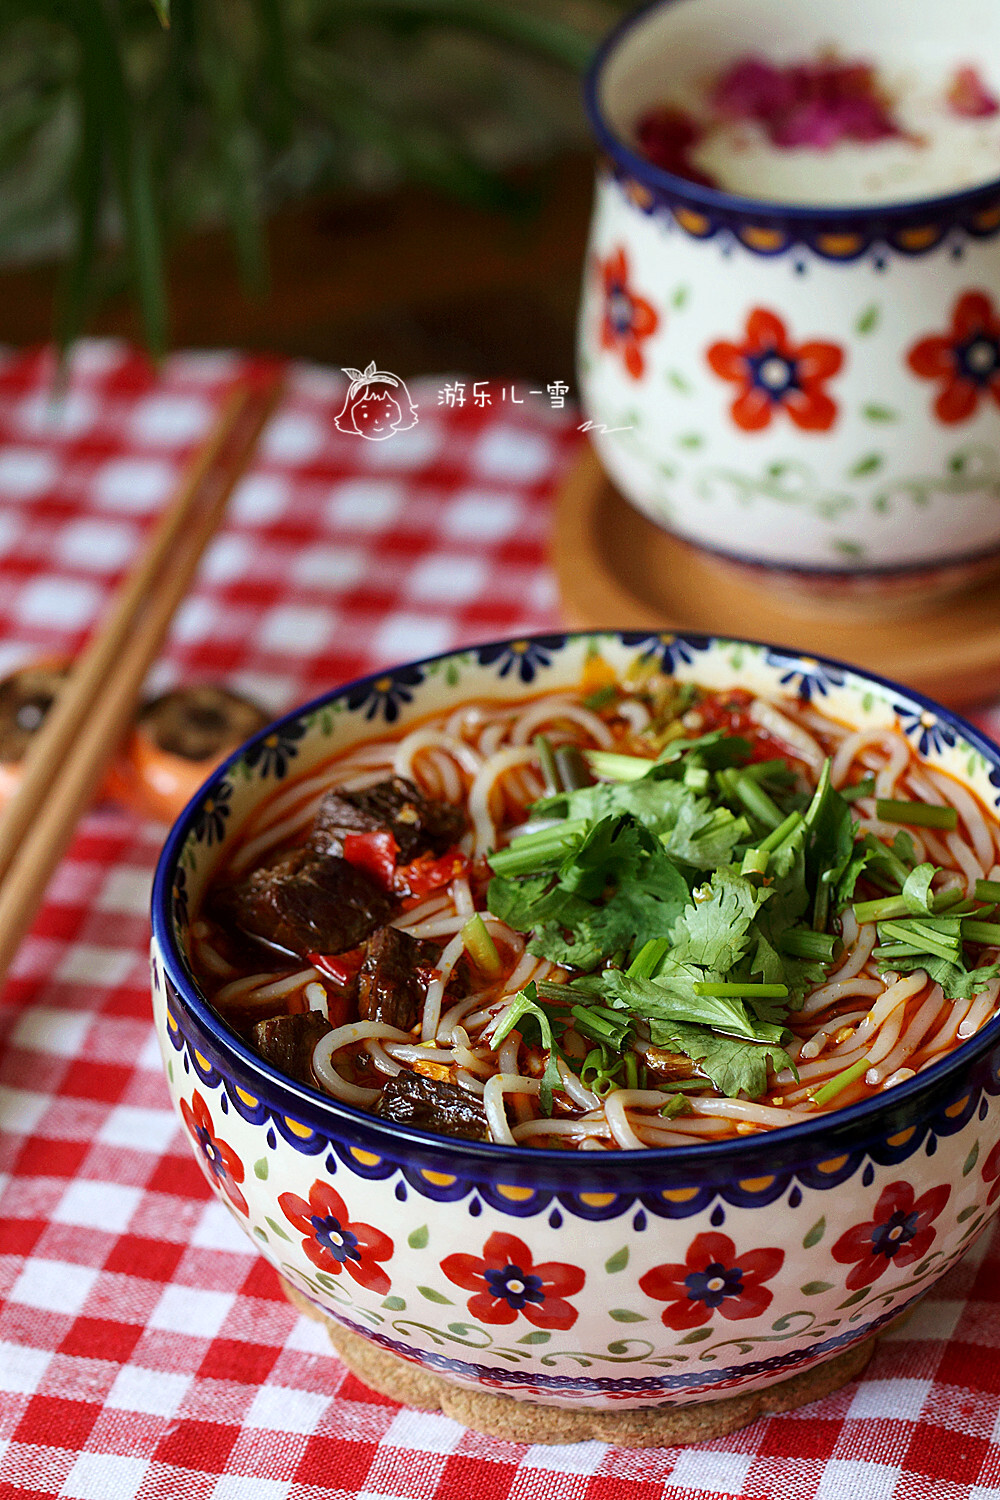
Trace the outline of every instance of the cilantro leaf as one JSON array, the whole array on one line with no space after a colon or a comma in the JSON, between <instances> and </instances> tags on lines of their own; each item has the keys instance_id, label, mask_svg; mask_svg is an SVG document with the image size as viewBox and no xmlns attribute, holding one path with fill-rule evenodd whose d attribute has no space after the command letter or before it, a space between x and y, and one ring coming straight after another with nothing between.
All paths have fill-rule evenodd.
<instances>
[{"instance_id":1,"label":"cilantro leaf","mask_svg":"<svg viewBox=\"0 0 1000 1500\"><path fill-rule=\"evenodd\" d=\"M723 1095L734 1098L742 1093L753 1099L758 1098L767 1091L769 1066L776 1073L795 1066L785 1049L770 1042L763 1043L743 1041L731 1036L718 1036L706 1027L667 1021L652 1021L649 1025L654 1046L685 1054L694 1062Z\"/></svg>"},{"instance_id":2,"label":"cilantro leaf","mask_svg":"<svg viewBox=\"0 0 1000 1500\"><path fill-rule=\"evenodd\" d=\"M694 985L707 979L706 972L695 965L674 960L671 953L653 980L631 977L619 971L609 970L604 975L605 993L639 1015L666 1021L683 1021L715 1027L751 1039L757 1035L744 1002L740 999L709 997L696 993Z\"/></svg>"},{"instance_id":3,"label":"cilantro leaf","mask_svg":"<svg viewBox=\"0 0 1000 1500\"><path fill-rule=\"evenodd\" d=\"M715 871L710 881L710 897L684 909L671 931L671 958L676 962L696 964L721 975L727 974L740 960L749 945L749 927L762 903L771 896L768 888L755 886L746 878L727 866Z\"/></svg>"}]
</instances>

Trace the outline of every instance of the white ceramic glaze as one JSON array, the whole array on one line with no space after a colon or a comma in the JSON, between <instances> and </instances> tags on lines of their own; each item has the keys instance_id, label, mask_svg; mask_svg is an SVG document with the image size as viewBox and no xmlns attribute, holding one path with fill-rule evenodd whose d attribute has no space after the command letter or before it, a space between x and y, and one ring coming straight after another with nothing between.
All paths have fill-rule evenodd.
<instances>
[{"instance_id":1,"label":"white ceramic glaze","mask_svg":"<svg viewBox=\"0 0 1000 1500\"><path fill-rule=\"evenodd\" d=\"M932 592L935 567L958 568L939 587L952 588L1000 561L1000 184L996 181L947 196L883 205L801 208L753 200L694 185L646 163L628 145L637 116L664 98L673 77L710 76L750 51L780 60L815 55L824 44L885 67L948 68L997 55L1000 10L982 0L960 0L945 9L916 0L817 7L808 0L665 0L626 22L600 52L588 84L591 119L606 156L600 166L580 317L580 383L598 454L623 495L656 522L725 559L814 572L820 577L922 572L914 587Z\"/></svg>"},{"instance_id":2,"label":"white ceramic glaze","mask_svg":"<svg viewBox=\"0 0 1000 1500\"><path fill-rule=\"evenodd\" d=\"M186 964L184 935L207 878L253 808L280 783L309 771L339 749L476 696L507 699L578 684L588 655L597 652L619 669L650 654L680 678L715 686L742 684L772 695L798 694L851 724L898 726L931 763L948 769L995 813L1000 801L1000 752L955 717L896 687L831 663L746 643L632 633L501 642L398 669L344 688L262 732L213 778L174 828L159 865L154 895L153 987L156 1022L172 1097L211 1186L263 1255L300 1291L351 1329L456 1381L546 1403L586 1406L682 1404L767 1385L818 1363L883 1327L924 1294L991 1221L1000 1189L1000 1025L996 1020L953 1055L882 1097L800 1126L693 1149L597 1154L478 1145L390 1125L282 1078L246 1048L199 997Z\"/></svg>"}]
</instances>

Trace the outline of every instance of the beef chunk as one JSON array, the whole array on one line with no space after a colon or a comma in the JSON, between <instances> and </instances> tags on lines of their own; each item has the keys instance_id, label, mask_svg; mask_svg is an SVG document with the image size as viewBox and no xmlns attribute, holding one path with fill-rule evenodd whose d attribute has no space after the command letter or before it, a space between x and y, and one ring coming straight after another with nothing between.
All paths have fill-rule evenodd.
<instances>
[{"instance_id":1,"label":"beef chunk","mask_svg":"<svg viewBox=\"0 0 1000 1500\"><path fill-rule=\"evenodd\" d=\"M254 870L244 881L216 894L214 911L225 916L244 932L299 955L315 952L335 954L358 945L393 915L394 902L367 874L341 858L303 847L277 857Z\"/></svg>"},{"instance_id":2,"label":"beef chunk","mask_svg":"<svg viewBox=\"0 0 1000 1500\"><path fill-rule=\"evenodd\" d=\"M262 1058L284 1074L299 1082L316 1087L317 1082L312 1069L312 1055L317 1042L332 1028L327 1018L318 1011L309 1011L304 1013L276 1016L260 1022L254 1026L250 1035L250 1041Z\"/></svg>"},{"instance_id":3,"label":"beef chunk","mask_svg":"<svg viewBox=\"0 0 1000 1500\"><path fill-rule=\"evenodd\" d=\"M371 938L358 978L358 1007L361 1018L388 1024L404 1031L410 1030L420 1019L428 982L438 951L437 945L426 944L393 927L384 927Z\"/></svg>"},{"instance_id":4,"label":"beef chunk","mask_svg":"<svg viewBox=\"0 0 1000 1500\"><path fill-rule=\"evenodd\" d=\"M450 1082L434 1080L404 1069L387 1082L373 1112L388 1120L443 1134L472 1140L487 1141L490 1137L483 1103L477 1096Z\"/></svg>"},{"instance_id":5,"label":"beef chunk","mask_svg":"<svg viewBox=\"0 0 1000 1500\"><path fill-rule=\"evenodd\" d=\"M359 791L332 790L323 797L316 816L310 842L312 847L325 853L342 854L344 835L349 832L391 831L398 845L400 862L407 863L423 852L442 853L457 841L466 828L465 814L461 809L426 797L412 781L394 775L370 788Z\"/></svg>"}]
</instances>

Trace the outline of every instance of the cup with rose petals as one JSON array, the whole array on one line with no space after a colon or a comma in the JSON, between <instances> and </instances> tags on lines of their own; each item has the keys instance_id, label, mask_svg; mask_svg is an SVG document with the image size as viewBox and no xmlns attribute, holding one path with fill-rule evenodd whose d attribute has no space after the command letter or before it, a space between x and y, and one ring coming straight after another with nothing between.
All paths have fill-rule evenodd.
<instances>
[{"instance_id":1,"label":"cup with rose petals","mask_svg":"<svg viewBox=\"0 0 1000 1500\"><path fill-rule=\"evenodd\" d=\"M878 612L919 609L1000 569L1000 63L1000 10L982 0L954 0L945 13L925 0L908 0L906 29L892 0L843 0L834 8L793 0L656 0L621 23L599 49L586 82L587 107L601 153L579 324L580 388L600 460L623 496L646 516L714 559L798 602Z\"/></svg>"}]
</instances>

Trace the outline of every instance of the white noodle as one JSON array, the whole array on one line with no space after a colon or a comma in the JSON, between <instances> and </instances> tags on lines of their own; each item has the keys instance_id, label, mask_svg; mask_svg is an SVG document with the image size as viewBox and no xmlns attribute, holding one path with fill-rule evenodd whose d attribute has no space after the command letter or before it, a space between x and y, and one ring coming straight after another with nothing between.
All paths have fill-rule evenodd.
<instances>
[{"instance_id":1,"label":"white noodle","mask_svg":"<svg viewBox=\"0 0 1000 1500\"><path fill-rule=\"evenodd\" d=\"M537 752L530 746L509 747L497 751L486 759L474 778L468 793L468 812L473 828L473 844L476 854L484 854L497 847L497 832L490 809L490 795L505 772L514 767L525 764L537 758Z\"/></svg>"},{"instance_id":2,"label":"white noodle","mask_svg":"<svg viewBox=\"0 0 1000 1500\"><path fill-rule=\"evenodd\" d=\"M520 716L511 731L510 738L511 745L526 745L543 724L561 721L574 722L586 730L600 748L611 748L614 743L613 735L605 722L596 714L571 699L553 695L546 698Z\"/></svg>"},{"instance_id":3,"label":"white noodle","mask_svg":"<svg viewBox=\"0 0 1000 1500\"><path fill-rule=\"evenodd\" d=\"M434 1041L441 1012L442 997L453 968L464 949L463 939L459 933L448 944L439 957L436 967L436 977L428 984L424 1003L421 1027L421 1038L425 1041Z\"/></svg>"},{"instance_id":4,"label":"white noodle","mask_svg":"<svg viewBox=\"0 0 1000 1500\"><path fill-rule=\"evenodd\" d=\"M237 997L245 1003L251 999L254 1003L280 998L319 976L312 965L291 974L275 975L266 973L247 976L233 981L222 987L216 994L212 1003L224 1007Z\"/></svg>"},{"instance_id":5,"label":"white noodle","mask_svg":"<svg viewBox=\"0 0 1000 1500\"><path fill-rule=\"evenodd\" d=\"M604 1099L604 1113L616 1142L624 1149L643 1149L643 1143L636 1135L630 1124L626 1111L630 1108L652 1107L661 1108L665 1102L665 1096L658 1091L633 1089L615 1089Z\"/></svg>"},{"instance_id":6,"label":"white noodle","mask_svg":"<svg viewBox=\"0 0 1000 1500\"><path fill-rule=\"evenodd\" d=\"M801 725L797 724L780 712L773 704L762 698L756 698L751 702L748 712L750 718L769 734L789 746L798 758L807 764L818 776L827 757L819 744Z\"/></svg>"},{"instance_id":7,"label":"white noodle","mask_svg":"<svg viewBox=\"0 0 1000 1500\"><path fill-rule=\"evenodd\" d=\"M491 1136L494 1142L512 1145L516 1142L507 1121L503 1096L507 1092L525 1095L537 1095L540 1090L539 1080L526 1078L520 1075L498 1072L485 1083L483 1101Z\"/></svg>"},{"instance_id":8,"label":"white noodle","mask_svg":"<svg viewBox=\"0 0 1000 1500\"><path fill-rule=\"evenodd\" d=\"M358 1041L373 1038L409 1041L408 1034L383 1023L368 1021L357 1021L337 1028L325 1034L315 1046L312 1056L312 1066L318 1080L324 1088L342 1101L364 1107L374 1103L380 1096L381 1090L366 1088L350 1083L334 1068L332 1059L335 1052Z\"/></svg>"}]
</instances>

